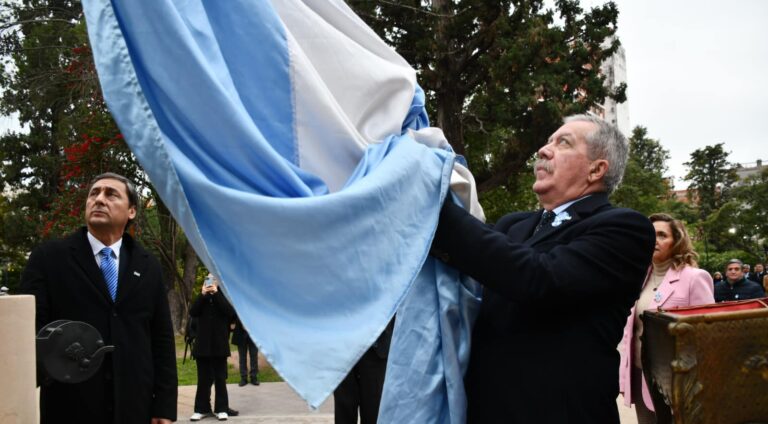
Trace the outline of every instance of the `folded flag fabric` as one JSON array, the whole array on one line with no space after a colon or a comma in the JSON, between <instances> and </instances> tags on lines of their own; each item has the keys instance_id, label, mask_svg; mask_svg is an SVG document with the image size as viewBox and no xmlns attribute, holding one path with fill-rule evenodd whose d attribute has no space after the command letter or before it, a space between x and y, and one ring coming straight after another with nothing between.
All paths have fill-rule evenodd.
<instances>
[{"instance_id":1,"label":"folded flag fabric","mask_svg":"<svg viewBox=\"0 0 768 424\"><path fill-rule=\"evenodd\" d=\"M354 14L343 1L251 0L83 0L91 45L104 96L129 146L206 266L219 277L240 318L259 348L288 384L314 408L325 400L398 311L379 422L464 422L463 372L468 357L469 333L479 300L477 284L427 257L442 203L453 186L453 199L481 216L471 174L457 162L441 131L428 125L422 90L418 87L413 69Z\"/></svg>"}]
</instances>

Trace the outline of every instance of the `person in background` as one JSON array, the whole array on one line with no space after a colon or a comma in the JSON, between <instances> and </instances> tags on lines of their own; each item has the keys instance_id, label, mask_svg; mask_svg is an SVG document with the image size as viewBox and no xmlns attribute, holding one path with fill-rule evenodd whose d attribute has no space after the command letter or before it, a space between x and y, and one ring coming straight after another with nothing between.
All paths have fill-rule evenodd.
<instances>
[{"instance_id":1,"label":"person in background","mask_svg":"<svg viewBox=\"0 0 768 424\"><path fill-rule=\"evenodd\" d=\"M742 271L744 275L744 277L751 280L750 276L751 272L751 266L748 264L744 263L742 266Z\"/></svg>"},{"instance_id":2,"label":"person in background","mask_svg":"<svg viewBox=\"0 0 768 424\"><path fill-rule=\"evenodd\" d=\"M239 413L229 407L226 383L227 377L227 359L230 355L229 340L229 328L235 317L234 310L223 294L218 288L218 281L209 273L202 287L201 293L190 308L189 316L197 318L197 336L194 342L192 352L197 364L197 374L198 380L194 406L194 412L189 420L197 421L212 413L210 401L211 387L215 383L215 398L213 411L219 421L227 420L229 416L235 416Z\"/></svg>"},{"instance_id":3,"label":"person in background","mask_svg":"<svg viewBox=\"0 0 768 424\"><path fill-rule=\"evenodd\" d=\"M643 375L641 359L643 324L640 318L642 312L650 309L678 307L714 303L714 285L709 273L697 267L697 255L683 223L667 214L659 213L649 216L655 230L656 240L651 266L645 281L639 298L632 309L624 330L619 378L620 390L624 397L625 406L634 404L639 424L656 424L658 414L660 422L671 421L671 413L668 407L655 412L652 397L660 396L655 391L651 393ZM656 405L665 404L657 399Z\"/></svg>"},{"instance_id":4,"label":"person in background","mask_svg":"<svg viewBox=\"0 0 768 424\"><path fill-rule=\"evenodd\" d=\"M239 368L241 379L238 385L242 387L248 384L247 378L250 374L250 380L251 384L258 386L260 383L258 377L258 348L250 337L248 333L243 326L239 318L236 318L235 326L232 335L232 343L238 347L239 363ZM250 354L250 373L248 368L248 358Z\"/></svg>"},{"instance_id":5,"label":"person in background","mask_svg":"<svg viewBox=\"0 0 768 424\"><path fill-rule=\"evenodd\" d=\"M34 295L36 304L36 326L38 330L53 321L65 319L88 323L98 330L105 344L115 346L114 352L107 354L99 370L88 380L74 384L46 381L42 382L40 393L40 423L169 423L176 420L178 387L173 328L160 263L126 232L138 213L138 194L132 182L123 176L106 172L93 179L88 190L85 205L85 226L66 238L47 242L35 249L31 254L21 280L22 292Z\"/></svg>"},{"instance_id":6,"label":"person in background","mask_svg":"<svg viewBox=\"0 0 768 424\"><path fill-rule=\"evenodd\" d=\"M748 274L747 278L758 283L758 284L762 285L763 278L766 274L763 263L756 263L754 269L754 271Z\"/></svg>"},{"instance_id":7,"label":"person in background","mask_svg":"<svg viewBox=\"0 0 768 424\"><path fill-rule=\"evenodd\" d=\"M722 281L723 279L722 273L718 271L714 272L712 277L713 279L713 283L715 284Z\"/></svg>"},{"instance_id":8,"label":"person in background","mask_svg":"<svg viewBox=\"0 0 768 424\"><path fill-rule=\"evenodd\" d=\"M353 368L339 385L334 392L334 424L376 424L385 376L388 354L394 326L394 317L371 347L367 350Z\"/></svg>"},{"instance_id":9,"label":"person in background","mask_svg":"<svg viewBox=\"0 0 768 424\"><path fill-rule=\"evenodd\" d=\"M715 285L715 302L743 300L764 297L766 293L761 285L746 278L742 261L738 259L731 259L726 266L726 279Z\"/></svg>"}]
</instances>

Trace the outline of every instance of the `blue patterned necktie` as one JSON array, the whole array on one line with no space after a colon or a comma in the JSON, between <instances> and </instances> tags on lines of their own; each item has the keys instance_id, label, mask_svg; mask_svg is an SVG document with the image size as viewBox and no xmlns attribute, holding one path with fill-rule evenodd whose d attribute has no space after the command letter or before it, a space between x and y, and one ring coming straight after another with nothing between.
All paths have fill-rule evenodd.
<instances>
[{"instance_id":1,"label":"blue patterned necktie","mask_svg":"<svg viewBox=\"0 0 768 424\"><path fill-rule=\"evenodd\" d=\"M107 288L113 301L116 299L118 276L116 263L112 255L112 249L108 247L104 247L100 252L102 258L100 267L105 279L107 286Z\"/></svg>"}]
</instances>

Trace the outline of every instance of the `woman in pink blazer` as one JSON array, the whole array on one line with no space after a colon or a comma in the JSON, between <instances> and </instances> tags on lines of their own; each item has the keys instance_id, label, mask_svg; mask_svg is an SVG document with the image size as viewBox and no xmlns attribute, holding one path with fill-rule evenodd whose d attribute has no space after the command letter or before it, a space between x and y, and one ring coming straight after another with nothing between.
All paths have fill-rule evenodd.
<instances>
[{"instance_id":1,"label":"woman in pink blazer","mask_svg":"<svg viewBox=\"0 0 768 424\"><path fill-rule=\"evenodd\" d=\"M694 250L683 223L667 214L657 213L649 217L655 228L656 242L652 262L640 295L628 318L623 335L620 371L620 390L623 394L626 405L635 404L639 424L655 424L657 416L666 417L671 421L671 413L667 407L665 411L654 411L648 386L642 374L642 366L640 361L642 325L639 316L642 311L662 307L666 309L679 306L687 306L714 303L714 290L712 278L706 271L696 268L698 255Z\"/></svg>"}]
</instances>

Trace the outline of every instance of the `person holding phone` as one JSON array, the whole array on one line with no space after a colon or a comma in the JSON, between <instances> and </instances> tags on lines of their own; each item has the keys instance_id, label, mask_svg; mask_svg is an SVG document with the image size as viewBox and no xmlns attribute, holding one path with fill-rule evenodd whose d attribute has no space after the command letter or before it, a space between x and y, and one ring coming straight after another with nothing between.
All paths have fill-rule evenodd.
<instances>
[{"instance_id":1,"label":"person holding phone","mask_svg":"<svg viewBox=\"0 0 768 424\"><path fill-rule=\"evenodd\" d=\"M197 335L192 350L192 354L197 363L197 375L198 381L193 414L190 418L191 421L197 421L209 415L213 412L220 421L226 420L230 416L237 416L238 412L229 408L226 383L227 375L227 359L230 355L229 342L229 328L234 319L235 313L231 305L219 290L217 280L209 273L203 284L201 293L190 308L190 316L198 318L198 326ZM211 387L215 383L215 397L213 411L210 403Z\"/></svg>"}]
</instances>

